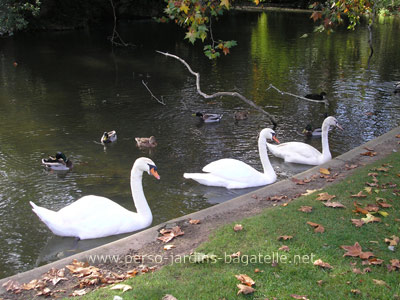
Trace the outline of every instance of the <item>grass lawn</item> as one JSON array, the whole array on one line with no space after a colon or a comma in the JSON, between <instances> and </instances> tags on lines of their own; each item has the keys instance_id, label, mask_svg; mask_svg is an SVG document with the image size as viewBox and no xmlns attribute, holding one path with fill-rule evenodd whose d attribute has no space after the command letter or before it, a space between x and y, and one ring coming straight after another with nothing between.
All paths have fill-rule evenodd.
<instances>
[{"instance_id":1,"label":"grass lawn","mask_svg":"<svg viewBox=\"0 0 400 300\"><path fill-rule=\"evenodd\" d=\"M400 250L396 243L396 237L400 236L400 153L394 153L383 160L359 169L350 177L323 190L295 199L286 206L280 206L265 210L262 214L237 222L243 226L243 230L233 231L234 224L227 225L215 231L209 241L197 249L195 253L203 253L208 255L203 262L193 262L194 257L176 258L176 263L164 267L160 270L134 277L124 282L133 288L125 292L107 287L88 294L82 299L113 299L114 294L126 299L161 299L168 293L180 299L283 299L400 299L400 262ZM241 283L234 275L245 274L255 281L253 293L236 295L240 289L236 286ZM316 200L322 192L335 197L327 203L340 202L345 208L324 206L327 201ZM324 229L323 233L315 232L317 225L312 226L306 223L311 222L321 225ZM353 246L358 242L362 249L354 247L348 248L350 256L344 256L347 251L340 246ZM302 206L312 206L312 211L307 213L300 210ZM361 226L356 228L351 219L357 219ZM350 197L361 192L366 197ZM231 257L232 253L240 252L239 257ZM313 265L320 258L322 266ZM365 217L364 225L360 220ZM285 240L285 236L292 237Z\"/></svg>"}]
</instances>

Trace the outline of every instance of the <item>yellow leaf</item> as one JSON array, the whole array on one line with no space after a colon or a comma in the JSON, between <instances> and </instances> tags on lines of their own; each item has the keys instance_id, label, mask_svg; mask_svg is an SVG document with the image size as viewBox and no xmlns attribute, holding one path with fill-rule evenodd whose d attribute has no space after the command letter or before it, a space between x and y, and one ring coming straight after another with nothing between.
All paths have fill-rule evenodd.
<instances>
[{"instance_id":1,"label":"yellow leaf","mask_svg":"<svg viewBox=\"0 0 400 300\"><path fill-rule=\"evenodd\" d=\"M364 190L369 194L373 193L372 192L372 188L370 187L365 187Z\"/></svg>"},{"instance_id":2,"label":"yellow leaf","mask_svg":"<svg viewBox=\"0 0 400 300\"><path fill-rule=\"evenodd\" d=\"M258 5L260 1L258 0L253 0L256 5Z\"/></svg>"},{"instance_id":3,"label":"yellow leaf","mask_svg":"<svg viewBox=\"0 0 400 300\"><path fill-rule=\"evenodd\" d=\"M220 5L221 6L225 6L228 10L230 7L230 5L229 0L221 0Z\"/></svg>"},{"instance_id":4,"label":"yellow leaf","mask_svg":"<svg viewBox=\"0 0 400 300\"><path fill-rule=\"evenodd\" d=\"M320 170L319 170L321 174L330 175L330 171L328 169L324 168L320 168Z\"/></svg>"},{"instance_id":5,"label":"yellow leaf","mask_svg":"<svg viewBox=\"0 0 400 300\"><path fill-rule=\"evenodd\" d=\"M389 214L387 212L383 211L378 211L379 214L385 217L387 217Z\"/></svg>"},{"instance_id":6,"label":"yellow leaf","mask_svg":"<svg viewBox=\"0 0 400 300\"><path fill-rule=\"evenodd\" d=\"M307 188L306 193L301 194L305 196L306 196L311 194L315 192L320 190L321 189L308 190Z\"/></svg>"},{"instance_id":7,"label":"yellow leaf","mask_svg":"<svg viewBox=\"0 0 400 300\"><path fill-rule=\"evenodd\" d=\"M189 7L184 3L180 6L180 9L182 12L183 10L185 14L188 14Z\"/></svg>"},{"instance_id":8,"label":"yellow leaf","mask_svg":"<svg viewBox=\"0 0 400 300\"><path fill-rule=\"evenodd\" d=\"M382 219L373 216L372 214L368 213L365 218L361 218L361 220L365 223L376 222L380 222L381 220Z\"/></svg>"}]
</instances>

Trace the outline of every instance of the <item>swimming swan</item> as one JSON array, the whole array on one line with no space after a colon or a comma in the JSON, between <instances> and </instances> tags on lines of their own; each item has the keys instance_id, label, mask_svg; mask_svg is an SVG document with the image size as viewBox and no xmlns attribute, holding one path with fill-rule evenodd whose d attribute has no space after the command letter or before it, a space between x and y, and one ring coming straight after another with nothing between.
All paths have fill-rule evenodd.
<instances>
[{"instance_id":1,"label":"swimming swan","mask_svg":"<svg viewBox=\"0 0 400 300\"><path fill-rule=\"evenodd\" d=\"M325 119L322 125L322 132L321 136L322 144L322 153L313 147L305 143L299 142L293 142L283 143L278 145L272 144L267 143L268 150L275 156L284 159L285 162L304 164L311 165L319 165L324 163L328 161L332 158L329 148L328 139L328 133L330 126L334 126L342 130L344 129L339 125L337 119L331 116Z\"/></svg>"},{"instance_id":2,"label":"swimming swan","mask_svg":"<svg viewBox=\"0 0 400 300\"><path fill-rule=\"evenodd\" d=\"M273 139L279 143L279 142L275 136L275 132L271 129L267 128L260 132L258 140L258 146L261 162L263 166L264 173L259 172L252 167L241 161L234 159L226 158L215 161L205 166L202 171L207 173L184 173L183 178L192 179L204 185L225 187L229 189L233 189L253 187L265 185L273 183L276 179L276 175L268 157L266 145L266 139Z\"/></svg>"},{"instance_id":3,"label":"swimming swan","mask_svg":"<svg viewBox=\"0 0 400 300\"><path fill-rule=\"evenodd\" d=\"M107 198L93 195L85 196L56 212L38 206L31 202L32 209L54 234L61 236L76 237L80 239L87 239L98 238L135 231L148 227L152 222L152 214L143 192L142 181L142 173L146 172L158 179L160 179L155 165L153 161L147 158L141 157L136 160L132 167L130 180L133 200L137 210L137 214L128 210Z\"/></svg>"}]
</instances>

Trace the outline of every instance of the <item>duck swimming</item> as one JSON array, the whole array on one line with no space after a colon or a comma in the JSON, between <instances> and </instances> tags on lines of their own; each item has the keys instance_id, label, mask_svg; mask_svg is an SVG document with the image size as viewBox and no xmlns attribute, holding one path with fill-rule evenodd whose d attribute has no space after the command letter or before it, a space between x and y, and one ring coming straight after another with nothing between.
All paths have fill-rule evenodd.
<instances>
[{"instance_id":1,"label":"duck swimming","mask_svg":"<svg viewBox=\"0 0 400 300\"><path fill-rule=\"evenodd\" d=\"M55 156L56 157L50 156L47 158L42 159L42 164L47 168L58 171L65 171L70 170L73 166L73 165L72 161L67 158L64 153L60 152L57 152Z\"/></svg>"},{"instance_id":2,"label":"duck swimming","mask_svg":"<svg viewBox=\"0 0 400 300\"><path fill-rule=\"evenodd\" d=\"M143 137L136 137L135 139L139 148L153 148L157 146L157 144L156 140L154 136L150 136L149 138Z\"/></svg>"},{"instance_id":3,"label":"duck swimming","mask_svg":"<svg viewBox=\"0 0 400 300\"><path fill-rule=\"evenodd\" d=\"M208 123L219 122L221 119L223 115L224 114L209 113L205 113L197 112L195 115L200 118L200 119L206 123Z\"/></svg>"},{"instance_id":4,"label":"duck swimming","mask_svg":"<svg viewBox=\"0 0 400 300\"><path fill-rule=\"evenodd\" d=\"M248 111L238 111L236 112L235 112L234 116L236 120L244 120L248 118L248 113L249 115Z\"/></svg>"},{"instance_id":5,"label":"duck swimming","mask_svg":"<svg viewBox=\"0 0 400 300\"><path fill-rule=\"evenodd\" d=\"M305 95L305 98L316 100L324 100L324 99L326 95L326 93L324 92L319 93L321 94L309 94Z\"/></svg>"},{"instance_id":6,"label":"duck swimming","mask_svg":"<svg viewBox=\"0 0 400 300\"><path fill-rule=\"evenodd\" d=\"M102 137L101 138L101 143L103 144L115 142L117 139L117 135L115 130L107 132L104 132Z\"/></svg>"}]
</instances>

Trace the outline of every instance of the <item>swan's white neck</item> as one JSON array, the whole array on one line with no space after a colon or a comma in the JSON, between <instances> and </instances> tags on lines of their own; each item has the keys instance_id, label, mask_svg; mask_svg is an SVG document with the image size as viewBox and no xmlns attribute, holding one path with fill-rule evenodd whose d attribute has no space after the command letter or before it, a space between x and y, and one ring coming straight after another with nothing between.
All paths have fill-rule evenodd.
<instances>
[{"instance_id":1,"label":"swan's white neck","mask_svg":"<svg viewBox=\"0 0 400 300\"><path fill-rule=\"evenodd\" d=\"M269 174L269 175L273 174L276 178L276 176L275 172L270 162L268 155L266 141L266 137L260 134L258 141L258 151L259 149L260 158L263 168L264 174Z\"/></svg>"},{"instance_id":2,"label":"swan's white neck","mask_svg":"<svg viewBox=\"0 0 400 300\"><path fill-rule=\"evenodd\" d=\"M152 219L152 215L151 211L144 194L143 189L142 183L142 179L143 171L139 170L137 166L134 166L131 171L131 188L133 200L137 211L137 214L151 223Z\"/></svg>"},{"instance_id":3,"label":"swan's white neck","mask_svg":"<svg viewBox=\"0 0 400 300\"><path fill-rule=\"evenodd\" d=\"M329 148L328 135L329 127L331 126L325 123L322 127L321 139L322 145L322 153L323 157L331 157L330 149Z\"/></svg>"}]
</instances>

